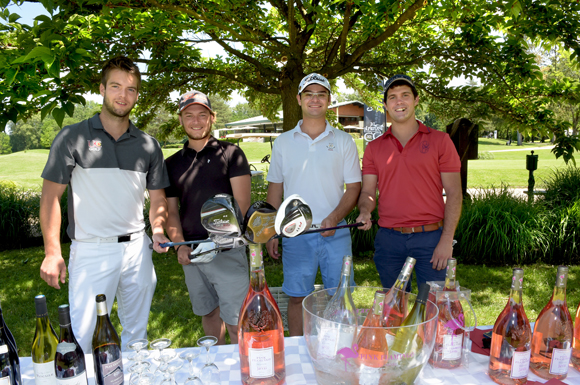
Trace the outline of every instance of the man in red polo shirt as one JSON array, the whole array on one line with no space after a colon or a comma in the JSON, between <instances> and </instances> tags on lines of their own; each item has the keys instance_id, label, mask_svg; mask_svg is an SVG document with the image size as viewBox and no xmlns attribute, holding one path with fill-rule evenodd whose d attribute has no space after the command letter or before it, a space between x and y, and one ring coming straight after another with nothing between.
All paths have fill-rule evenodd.
<instances>
[{"instance_id":1,"label":"man in red polo shirt","mask_svg":"<svg viewBox=\"0 0 580 385\"><path fill-rule=\"evenodd\" d=\"M441 281L445 279L445 269L448 259L452 257L452 240L461 213L462 197L460 174L460 159L448 134L429 128L415 118L415 108L420 100L412 79L405 75L395 75L385 83L384 105L393 123L385 134L368 144L363 157L363 173L362 189L358 203L361 215L356 220L365 224L360 229L367 230L371 228L371 212L375 209L377 187L379 192L379 230L375 239L375 254L374 259L383 287L390 288L396 280L399 272L408 256L417 259L415 270L418 284L428 281ZM446 203L442 195L443 188L446 193Z\"/></svg>"}]
</instances>

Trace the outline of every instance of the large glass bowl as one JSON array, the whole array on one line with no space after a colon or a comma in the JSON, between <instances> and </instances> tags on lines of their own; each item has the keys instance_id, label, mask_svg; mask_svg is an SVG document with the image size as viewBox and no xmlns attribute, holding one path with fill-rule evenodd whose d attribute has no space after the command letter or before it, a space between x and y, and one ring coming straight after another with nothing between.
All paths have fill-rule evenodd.
<instances>
[{"instance_id":1,"label":"large glass bowl","mask_svg":"<svg viewBox=\"0 0 580 385\"><path fill-rule=\"evenodd\" d=\"M375 292L384 289L369 287L353 287L352 297L358 312L359 325L356 331L351 327L323 319L323 313L335 289L328 289L314 292L305 298L303 302L304 335L318 384L370 385L385 384L394 385L413 384L431 355L434 346L438 313L438 307L429 300L426 305L426 322L405 327L377 328L361 327L372 306ZM390 350L387 356L378 357L380 363L369 369L368 363L369 356L360 354L356 339L364 328L368 332L376 332L387 340ZM405 335L403 328L413 328L414 341L413 348L401 354L392 350L396 338ZM411 311L416 299L416 294L406 293L407 312Z\"/></svg>"}]
</instances>

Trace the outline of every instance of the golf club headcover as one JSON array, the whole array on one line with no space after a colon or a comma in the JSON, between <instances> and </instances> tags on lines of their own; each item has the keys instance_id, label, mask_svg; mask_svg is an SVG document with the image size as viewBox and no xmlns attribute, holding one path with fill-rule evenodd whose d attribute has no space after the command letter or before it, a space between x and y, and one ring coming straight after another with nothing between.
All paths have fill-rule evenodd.
<instances>
[{"instance_id":1,"label":"golf club headcover","mask_svg":"<svg viewBox=\"0 0 580 385\"><path fill-rule=\"evenodd\" d=\"M199 244L190 254L191 263L206 263L210 262L214 259L218 252L216 244L213 242L207 242Z\"/></svg>"}]
</instances>

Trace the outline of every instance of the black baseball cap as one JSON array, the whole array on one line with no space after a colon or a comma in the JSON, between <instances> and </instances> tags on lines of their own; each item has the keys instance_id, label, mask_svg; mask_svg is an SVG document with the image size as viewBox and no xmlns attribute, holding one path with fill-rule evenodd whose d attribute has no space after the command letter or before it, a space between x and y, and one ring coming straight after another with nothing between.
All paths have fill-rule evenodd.
<instances>
[{"instance_id":1,"label":"black baseball cap","mask_svg":"<svg viewBox=\"0 0 580 385\"><path fill-rule=\"evenodd\" d=\"M385 83L383 88L384 90L384 99L382 100L386 101L387 92L388 90L395 82L400 81L406 82L412 88L415 93L417 93L417 91L413 81L409 76L401 74L397 74L388 79Z\"/></svg>"}]
</instances>

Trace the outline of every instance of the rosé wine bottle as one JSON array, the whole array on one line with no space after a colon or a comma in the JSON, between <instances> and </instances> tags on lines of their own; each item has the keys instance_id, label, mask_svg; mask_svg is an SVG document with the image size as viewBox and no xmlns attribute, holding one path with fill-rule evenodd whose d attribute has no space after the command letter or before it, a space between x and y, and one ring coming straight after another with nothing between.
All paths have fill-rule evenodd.
<instances>
[{"instance_id":1,"label":"ros\u00e9 wine bottle","mask_svg":"<svg viewBox=\"0 0 580 385\"><path fill-rule=\"evenodd\" d=\"M241 310L238 325L238 334L241 372L241 381L245 384L275 385L284 383L286 375L285 371L284 344L284 331L281 314L277 305L268 288L264 274L262 250L262 244L249 244L251 270L250 275L250 284L247 295Z\"/></svg>"},{"instance_id":2,"label":"ros\u00e9 wine bottle","mask_svg":"<svg viewBox=\"0 0 580 385\"><path fill-rule=\"evenodd\" d=\"M360 369L360 373L359 384L370 385L378 385L381 378L381 368L387 363L389 350L385 336L386 332L383 327L383 322L382 318L385 295L383 291L376 291L372 309L368 314L358 334L356 345L358 348L358 355L357 359Z\"/></svg>"},{"instance_id":3,"label":"ros\u00e9 wine bottle","mask_svg":"<svg viewBox=\"0 0 580 385\"><path fill-rule=\"evenodd\" d=\"M557 270L556 282L552 296L549 302L541 311L535 324L532 342L532 348L530 366L531 371L540 377L546 379L554 379L562 380L567 377L572 350L573 330L573 325L566 301L566 287L568 272L568 266L559 266Z\"/></svg>"},{"instance_id":4,"label":"ros\u00e9 wine bottle","mask_svg":"<svg viewBox=\"0 0 580 385\"><path fill-rule=\"evenodd\" d=\"M462 328L464 325L463 309L459 300L451 300L448 295L444 295L437 303L439 310L439 315L437 325L436 339L433 352L429 360L430 364L435 367L449 369L461 366L461 360L464 332ZM457 290L456 285L456 272L457 260L453 258L447 259L447 269L444 290L448 292Z\"/></svg>"},{"instance_id":5,"label":"ros\u00e9 wine bottle","mask_svg":"<svg viewBox=\"0 0 580 385\"><path fill-rule=\"evenodd\" d=\"M383 312L383 326L388 327L393 327L400 326L406 317L408 312L407 305L406 287L412 273L416 260L411 257L407 257L406 261L396 281L389 291L386 293L385 298ZM396 329L387 329L386 339L389 346L394 342Z\"/></svg>"},{"instance_id":6,"label":"ros\u00e9 wine bottle","mask_svg":"<svg viewBox=\"0 0 580 385\"><path fill-rule=\"evenodd\" d=\"M494 325L490 353L489 376L495 383L508 385L515 384L526 384L528 375L530 359L532 333L529 321L525 313L522 300L523 270L516 267L513 271L512 283L509 300L504 309L498 317Z\"/></svg>"},{"instance_id":7,"label":"ros\u00e9 wine bottle","mask_svg":"<svg viewBox=\"0 0 580 385\"><path fill-rule=\"evenodd\" d=\"M580 371L580 302L576 312L575 324L573 344L572 352L572 356L571 360L572 364L576 370Z\"/></svg>"}]
</instances>

